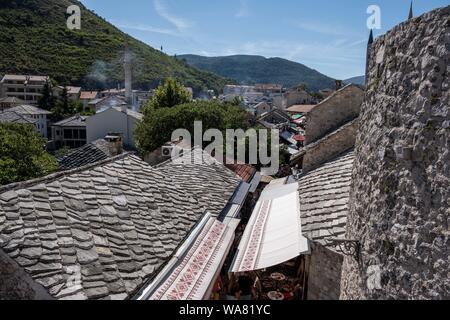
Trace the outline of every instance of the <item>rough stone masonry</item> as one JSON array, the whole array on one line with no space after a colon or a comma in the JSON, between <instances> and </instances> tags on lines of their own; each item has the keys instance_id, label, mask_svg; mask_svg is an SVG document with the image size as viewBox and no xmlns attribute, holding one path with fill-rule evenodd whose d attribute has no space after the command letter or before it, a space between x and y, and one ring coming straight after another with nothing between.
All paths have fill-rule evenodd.
<instances>
[{"instance_id":1,"label":"rough stone masonry","mask_svg":"<svg viewBox=\"0 0 450 320\"><path fill-rule=\"evenodd\" d=\"M449 100L450 48L450 6L438 9L403 23L375 41L371 47L368 73L368 86L365 99L362 106L356 144L356 158L353 172L347 238L360 240L360 261L346 256L342 272L341 299L450 299L450 160L449 149L450 123Z\"/></svg>"}]
</instances>

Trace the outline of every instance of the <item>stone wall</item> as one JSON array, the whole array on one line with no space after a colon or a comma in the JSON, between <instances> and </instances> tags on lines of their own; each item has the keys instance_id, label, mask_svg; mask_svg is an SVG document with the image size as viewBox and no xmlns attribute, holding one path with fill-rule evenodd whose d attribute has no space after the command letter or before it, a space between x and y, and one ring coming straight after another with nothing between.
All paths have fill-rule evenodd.
<instances>
[{"instance_id":1,"label":"stone wall","mask_svg":"<svg viewBox=\"0 0 450 320\"><path fill-rule=\"evenodd\" d=\"M316 242L311 242L311 251L310 264L308 278L308 283L307 300L335 300L339 299L340 291L341 267L342 268L343 259L342 255L328 249Z\"/></svg>"},{"instance_id":2,"label":"stone wall","mask_svg":"<svg viewBox=\"0 0 450 320\"><path fill-rule=\"evenodd\" d=\"M306 120L306 125L305 144L309 144L312 143L338 128L344 124L352 120L358 116L360 111L360 107L364 96L364 91L356 85L349 85L336 92L312 109L308 114Z\"/></svg>"},{"instance_id":3,"label":"stone wall","mask_svg":"<svg viewBox=\"0 0 450 320\"><path fill-rule=\"evenodd\" d=\"M27 274L9 257L2 251L0 249L0 300L30 300L34 299L39 300L48 300L53 299L45 290L43 287L38 284Z\"/></svg>"},{"instance_id":4,"label":"stone wall","mask_svg":"<svg viewBox=\"0 0 450 320\"><path fill-rule=\"evenodd\" d=\"M449 89L450 59L450 6L430 12L401 24L374 42L370 53L368 83L365 100L361 108L360 125L356 143L356 158L353 172L347 238L360 240L361 254L358 264L355 259L345 258L343 270L341 299L450 299L450 156L449 152L450 136Z\"/></svg>"},{"instance_id":5,"label":"stone wall","mask_svg":"<svg viewBox=\"0 0 450 320\"><path fill-rule=\"evenodd\" d=\"M343 126L331 134L309 145L305 149L305 153L303 157L303 172L309 171L321 164L333 158L354 147L357 129L358 127L358 119L356 119L351 122Z\"/></svg>"}]
</instances>

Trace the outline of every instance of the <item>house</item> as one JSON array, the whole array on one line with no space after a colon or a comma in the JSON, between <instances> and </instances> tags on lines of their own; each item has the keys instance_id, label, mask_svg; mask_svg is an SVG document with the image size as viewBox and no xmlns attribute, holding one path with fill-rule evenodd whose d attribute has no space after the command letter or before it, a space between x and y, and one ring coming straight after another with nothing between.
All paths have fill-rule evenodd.
<instances>
[{"instance_id":1,"label":"house","mask_svg":"<svg viewBox=\"0 0 450 320\"><path fill-rule=\"evenodd\" d=\"M289 115L288 115L284 112L278 109L274 109L260 116L257 120L257 122L265 127L270 129L279 127L284 125L290 122L291 120Z\"/></svg>"},{"instance_id":2,"label":"house","mask_svg":"<svg viewBox=\"0 0 450 320\"><path fill-rule=\"evenodd\" d=\"M209 296L211 284L215 281L233 240L237 218L218 219L225 211L229 213L235 194L243 182L231 171L218 163L195 165L186 165L169 162L158 168L153 168L133 155L125 154L81 168L61 172L39 179L0 187L0 225L2 232L0 247L0 267L2 280L0 284L0 298L29 299L109 299L113 300L134 299L201 299ZM189 274L196 281L182 285L178 280ZM189 268L195 264L195 269Z\"/></svg>"},{"instance_id":3,"label":"house","mask_svg":"<svg viewBox=\"0 0 450 320\"><path fill-rule=\"evenodd\" d=\"M0 111L4 111L5 110L16 106L25 104L25 101L22 100L15 97L3 97L5 98L0 98Z\"/></svg>"},{"instance_id":4,"label":"house","mask_svg":"<svg viewBox=\"0 0 450 320\"><path fill-rule=\"evenodd\" d=\"M53 93L55 97L61 97L63 91L65 87L67 91L68 100L71 101L76 101L80 100L81 94L81 87L69 86L57 86L53 87Z\"/></svg>"},{"instance_id":5,"label":"house","mask_svg":"<svg viewBox=\"0 0 450 320\"><path fill-rule=\"evenodd\" d=\"M43 90L45 85L49 80L49 76L23 75L5 75L0 82L0 86L1 90L0 97L5 98L3 97L15 98L19 99L23 101L27 104L36 105L42 95Z\"/></svg>"},{"instance_id":6,"label":"house","mask_svg":"<svg viewBox=\"0 0 450 320\"><path fill-rule=\"evenodd\" d=\"M299 218L301 225L301 235L308 240L308 250L300 252L301 268L305 298L311 300L322 299L339 299L340 293L343 262L346 255L357 255L357 243L351 239L345 239L349 206L351 178L354 160L354 151L356 132L359 121L358 117L363 93L351 85L339 90L327 99L311 109L307 114L307 121L304 145L291 159L291 164L298 189Z\"/></svg>"},{"instance_id":7,"label":"house","mask_svg":"<svg viewBox=\"0 0 450 320\"><path fill-rule=\"evenodd\" d=\"M259 117L264 114L271 111L272 109L272 107L268 104L266 102L263 102L259 103L253 107L252 108L256 117Z\"/></svg>"},{"instance_id":8,"label":"house","mask_svg":"<svg viewBox=\"0 0 450 320\"><path fill-rule=\"evenodd\" d=\"M359 116L361 104L364 98L364 90L358 86L350 84L335 92L330 96L312 108L307 114L305 126L306 134L305 133L306 144L311 143L321 138L325 135L335 130Z\"/></svg>"},{"instance_id":9,"label":"house","mask_svg":"<svg viewBox=\"0 0 450 320\"><path fill-rule=\"evenodd\" d=\"M69 170L78 168L104 160L122 154L123 150L122 136L110 134L103 139L98 139L79 148L70 150L67 154L57 157L58 164L61 170Z\"/></svg>"},{"instance_id":10,"label":"house","mask_svg":"<svg viewBox=\"0 0 450 320\"><path fill-rule=\"evenodd\" d=\"M12 123L23 124L33 125L35 128L37 120L21 114L14 111L6 110L7 111L0 112L0 124Z\"/></svg>"},{"instance_id":11,"label":"house","mask_svg":"<svg viewBox=\"0 0 450 320\"><path fill-rule=\"evenodd\" d=\"M98 112L107 108L113 107L126 106L127 106L127 104L124 97L112 95L110 95L103 98L100 98L92 100L88 103L88 109L92 111L93 112Z\"/></svg>"},{"instance_id":12,"label":"house","mask_svg":"<svg viewBox=\"0 0 450 320\"><path fill-rule=\"evenodd\" d=\"M124 145L129 148L135 149L136 145L134 139L134 131L139 121L143 118L142 114L131 110L126 107L126 105L122 105L121 107L112 107L101 110L97 113L86 120L87 128L87 141L88 143L106 136L111 132L119 133L123 138Z\"/></svg>"},{"instance_id":13,"label":"house","mask_svg":"<svg viewBox=\"0 0 450 320\"><path fill-rule=\"evenodd\" d=\"M52 137L54 148L58 149L62 147L77 148L81 147L87 143L87 139L86 128L88 116L76 115L60 121L52 125Z\"/></svg>"},{"instance_id":14,"label":"house","mask_svg":"<svg viewBox=\"0 0 450 320\"><path fill-rule=\"evenodd\" d=\"M278 84L256 84L254 90L257 92L263 93L263 94L268 96L282 94L283 88L283 86Z\"/></svg>"},{"instance_id":15,"label":"house","mask_svg":"<svg viewBox=\"0 0 450 320\"><path fill-rule=\"evenodd\" d=\"M255 91L255 87L254 86L238 85L225 85L223 90L223 94L226 95L244 96L245 94L254 92Z\"/></svg>"},{"instance_id":16,"label":"house","mask_svg":"<svg viewBox=\"0 0 450 320\"><path fill-rule=\"evenodd\" d=\"M273 105L277 108L284 110L294 105L305 104L310 104L314 102L314 98L301 86L297 86L289 89L281 95L273 97Z\"/></svg>"},{"instance_id":17,"label":"house","mask_svg":"<svg viewBox=\"0 0 450 320\"><path fill-rule=\"evenodd\" d=\"M95 91L81 91L80 94L80 99L79 99L83 104L84 109L86 110L90 101L93 100L97 99L99 96L99 92Z\"/></svg>"},{"instance_id":18,"label":"house","mask_svg":"<svg viewBox=\"0 0 450 320\"><path fill-rule=\"evenodd\" d=\"M48 138L49 134L48 133L48 120L47 116L51 114L51 112L34 106L28 105L21 105L8 109L8 111L14 112L23 116L29 119L33 119L36 129L40 136L45 137L43 138Z\"/></svg>"},{"instance_id":19,"label":"house","mask_svg":"<svg viewBox=\"0 0 450 320\"><path fill-rule=\"evenodd\" d=\"M344 255L355 253L342 250L343 245L353 246L354 242L345 240L346 229L349 206L351 178L354 159L354 152L350 150L333 159L327 161L311 171L298 177L302 233L309 241L311 253L305 256L307 280L306 287L307 300L338 300L340 295L341 275Z\"/></svg>"},{"instance_id":20,"label":"house","mask_svg":"<svg viewBox=\"0 0 450 320\"><path fill-rule=\"evenodd\" d=\"M268 181L268 185L263 189L239 243L228 272L241 274L266 269L276 271L283 263L298 265L297 276L303 288L303 298L308 300L325 299L339 299L340 291L341 274L344 256L355 252L347 251L342 248L343 244L350 246L354 243L345 239L350 193L351 176L354 159L353 149L349 149L339 156L320 163L311 171L290 177Z\"/></svg>"}]
</instances>

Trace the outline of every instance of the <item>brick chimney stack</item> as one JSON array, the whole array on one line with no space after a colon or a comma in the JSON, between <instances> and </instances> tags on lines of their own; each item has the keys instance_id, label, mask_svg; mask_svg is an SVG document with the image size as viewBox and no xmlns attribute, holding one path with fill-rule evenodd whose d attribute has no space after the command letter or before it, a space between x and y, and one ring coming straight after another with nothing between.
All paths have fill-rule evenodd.
<instances>
[{"instance_id":1,"label":"brick chimney stack","mask_svg":"<svg viewBox=\"0 0 450 320\"><path fill-rule=\"evenodd\" d=\"M123 140L121 134L111 133L104 138L108 143L108 149L111 157L112 156L116 156L122 154L123 150Z\"/></svg>"}]
</instances>

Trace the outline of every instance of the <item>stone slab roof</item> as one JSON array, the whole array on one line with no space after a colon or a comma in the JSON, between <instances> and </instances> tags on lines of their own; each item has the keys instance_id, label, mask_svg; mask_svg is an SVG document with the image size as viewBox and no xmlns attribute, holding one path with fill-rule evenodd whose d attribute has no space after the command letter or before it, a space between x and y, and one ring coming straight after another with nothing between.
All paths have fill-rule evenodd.
<instances>
[{"instance_id":1,"label":"stone slab roof","mask_svg":"<svg viewBox=\"0 0 450 320\"><path fill-rule=\"evenodd\" d=\"M68 170L78 168L84 166L104 160L105 160L110 156L94 144L93 143L89 143L77 149L75 149L66 154L62 156L57 158L61 170Z\"/></svg>"},{"instance_id":2,"label":"stone slab roof","mask_svg":"<svg viewBox=\"0 0 450 320\"><path fill-rule=\"evenodd\" d=\"M12 111L8 109L9 110L3 111L5 112L0 112L0 123L8 123L29 124L34 124L38 121L35 119L33 119L26 115L18 113L19 112Z\"/></svg>"},{"instance_id":3,"label":"stone slab roof","mask_svg":"<svg viewBox=\"0 0 450 320\"><path fill-rule=\"evenodd\" d=\"M58 122L53 124L54 126L67 127L86 127L86 119L90 117L88 116L75 115L75 116L70 117L62 120Z\"/></svg>"},{"instance_id":4,"label":"stone slab roof","mask_svg":"<svg viewBox=\"0 0 450 320\"><path fill-rule=\"evenodd\" d=\"M21 114L30 115L48 115L52 113L48 111L34 106L28 105L18 105L20 106L13 107L8 110L13 111Z\"/></svg>"},{"instance_id":5,"label":"stone slab roof","mask_svg":"<svg viewBox=\"0 0 450 320\"><path fill-rule=\"evenodd\" d=\"M239 181L232 172L217 166L186 166L167 163L160 169L153 168L133 155L125 154L93 165L70 171L60 172L44 178L0 187L0 248L19 264L36 282L40 284L56 299L125 299L135 294L143 285L146 280L156 275L158 271L169 259L207 209L217 212L225 206Z\"/></svg>"},{"instance_id":6,"label":"stone slab roof","mask_svg":"<svg viewBox=\"0 0 450 320\"><path fill-rule=\"evenodd\" d=\"M299 184L300 206L302 226L302 233L311 240L319 242L323 245L328 246L326 239L345 237L348 211L349 196L354 158L354 152L351 150L311 171L299 178Z\"/></svg>"},{"instance_id":7,"label":"stone slab roof","mask_svg":"<svg viewBox=\"0 0 450 320\"><path fill-rule=\"evenodd\" d=\"M200 149L196 148L191 153L184 157L188 163L180 165L179 161L167 161L157 166L158 170L174 183L178 183L187 192L193 194L196 199L214 216L218 216L224 208L229 199L232 197L234 192L242 180L239 176L204 152ZM194 160L200 162L202 156L204 160L201 164L194 163Z\"/></svg>"}]
</instances>

